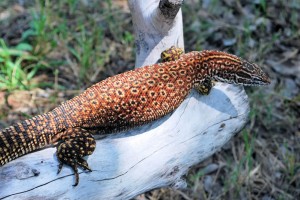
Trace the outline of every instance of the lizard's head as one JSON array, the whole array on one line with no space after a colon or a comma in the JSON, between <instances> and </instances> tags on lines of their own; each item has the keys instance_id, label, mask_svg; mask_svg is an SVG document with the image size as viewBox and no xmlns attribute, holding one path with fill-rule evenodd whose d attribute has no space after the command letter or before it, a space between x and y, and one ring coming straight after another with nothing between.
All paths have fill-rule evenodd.
<instances>
[{"instance_id":1,"label":"lizard's head","mask_svg":"<svg viewBox=\"0 0 300 200\"><path fill-rule=\"evenodd\" d=\"M204 68L208 68L212 72L209 72L214 80L222 82L253 86L258 85L266 85L271 83L270 78L262 70L259 66L255 64L240 58L234 55L223 52L215 51L204 51L202 54L202 60Z\"/></svg>"},{"instance_id":2,"label":"lizard's head","mask_svg":"<svg viewBox=\"0 0 300 200\"><path fill-rule=\"evenodd\" d=\"M235 75L235 79L238 84L247 85L265 85L270 84L271 80L270 79L265 72L262 71L262 70L257 64L241 59L241 63L240 65L237 69L237 71Z\"/></svg>"}]
</instances>

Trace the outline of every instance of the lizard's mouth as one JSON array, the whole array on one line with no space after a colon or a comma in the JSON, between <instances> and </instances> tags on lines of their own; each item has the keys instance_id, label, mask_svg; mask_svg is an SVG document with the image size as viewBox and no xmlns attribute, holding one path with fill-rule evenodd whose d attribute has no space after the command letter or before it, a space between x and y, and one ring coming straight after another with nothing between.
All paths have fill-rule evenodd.
<instances>
[{"instance_id":1,"label":"lizard's mouth","mask_svg":"<svg viewBox=\"0 0 300 200\"><path fill-rule=\"evenodd\" d=\"M246 83L245 85L251 85L256 86L263 85L267 85L271 83L271 79L264 73L262 73L258 76L254 77L253 76L249 84Z\"/></svg>"},{"instance_id":2,"label":"lizard's mouth","mask_svg":"<svg viewBox=\"0 0 300 200\"><path fill-rule=\"evenodd\" d=\"M236 75L232 75L230 78L226 79L219 77L214 77L213 79L220 82L231 84L235 84L247 86L258 86L267 85L271 83L271 81L269 77L265 74L261 74L258 76L252 77L248 76L250 77L243 76L243 77Z\"/></svg>"},{"instance_id":3,"label":"lizard's mouth","mask_svg":"<svg viewBox=\"0 0 300 200\"><path fill-rule=\"evenodd\" d=\"M237 81L236 80L236 84L238 84L248 86L258 86L267 85L271 83L271 81L269 77L265 76L266 77L253 77L250 79L244 79L239 77Z\"/></svg>"}]
</instances>

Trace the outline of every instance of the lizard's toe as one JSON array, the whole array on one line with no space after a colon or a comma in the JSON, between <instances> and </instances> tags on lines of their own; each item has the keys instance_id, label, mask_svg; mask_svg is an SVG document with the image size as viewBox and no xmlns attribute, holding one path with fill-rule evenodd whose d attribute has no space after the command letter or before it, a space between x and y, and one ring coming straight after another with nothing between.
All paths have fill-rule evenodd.
<instances>
[{"instance_id":1,"label":"lizard's toe","mask_svg":"<svg viewBox=\"0 0 300 200\"><path fill-rule=\"evenodd\" d=\"M58 145L57 150L57 157L60 163L58 167L58 173L60 172L63 166L63 164L70 166L73 170L75 174L75 182L74 186L78 185L79 181L79 176L77 166L81 167L85 170L92 171L88 165L87 161L83 158L84 156L91 155L95 149L96 145L95 141L92 135L86 131L78 128L79 129L72 129L73 132L70 134L65 134L65 135L62 139L63 141ZM72 130L68 130L69 133Z\"/></svg>"},{"instance_id":2,"label":"lizard's toe","mask_svg":"<svg viewBox=\"0 0 300 200\"><path fill-rule=\"evenodd\" d=\"M82 158L79 158L77 162L77 164L85 170L87 170L91 172L92 171L88 165L87 161Z\"/></svg>"}]
</instances>

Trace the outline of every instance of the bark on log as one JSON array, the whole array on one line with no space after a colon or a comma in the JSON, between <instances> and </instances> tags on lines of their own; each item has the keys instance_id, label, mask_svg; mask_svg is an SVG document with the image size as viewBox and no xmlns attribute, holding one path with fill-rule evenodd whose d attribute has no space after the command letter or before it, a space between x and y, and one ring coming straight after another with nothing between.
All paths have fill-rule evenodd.
<instances>
[{"instance_id":1,"label":"bark on log","mask_svg":"<svg viewBox=\"0 0 300 200\"><path fill-rule=\"evenodd\" d=\"M188 170L192 166L216 152L245 125L249 111L247 95L242 87L217 83L208 96L202 96L193 90L183 103L172 113L152 123L98 140L96 151L87 159L94 172L88 173L80 172L80 181L78 187L72 187L74 179L71 169L64 167L60 175L56 175L58 162L55 157L55 148L50 148L27 155L9 163L0 168L0 199L124 199L128 199L151 189L168 186L182 189L186 184L182 177ZM167 15L162 11L158 1L129 0L130 9L132 13L137 43L137 52L136 67L154 63L158 60L161 51L173 45L183 47L182 25L181 10L174 19L174 14ZM170 0L166 2L177 3L181 5L182 1Z\"/></svg>"}]
</instances>

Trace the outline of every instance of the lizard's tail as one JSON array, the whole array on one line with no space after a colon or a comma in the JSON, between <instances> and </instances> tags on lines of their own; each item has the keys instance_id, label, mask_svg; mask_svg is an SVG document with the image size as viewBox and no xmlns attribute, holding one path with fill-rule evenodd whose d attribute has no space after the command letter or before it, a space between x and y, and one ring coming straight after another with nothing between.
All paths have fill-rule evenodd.
<instances>
[{"instance_id":1,"label":"lizard's tail","mask_svg":"<svg viewBox=\"0 0 300 200\"><path fill-rule=\"evenodd\" d=\"M27 120L20 122L0 131L0 166L4 165L10 161L19 157L23 155L42 148L48 145L53 143L53 140L58 130L51 115L43 114Z\"/></svg>"}]
</instances>

